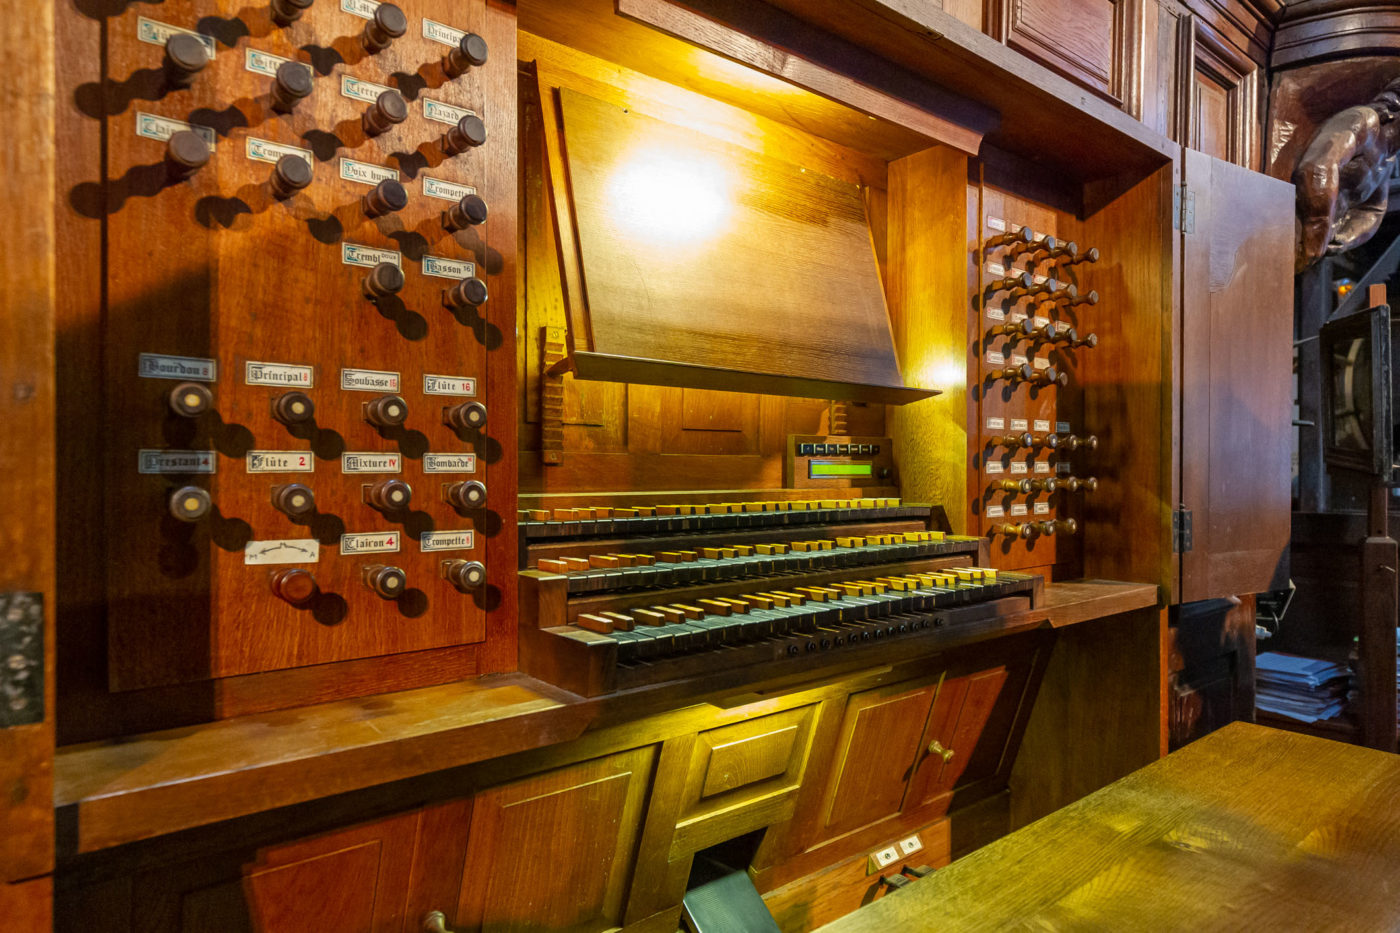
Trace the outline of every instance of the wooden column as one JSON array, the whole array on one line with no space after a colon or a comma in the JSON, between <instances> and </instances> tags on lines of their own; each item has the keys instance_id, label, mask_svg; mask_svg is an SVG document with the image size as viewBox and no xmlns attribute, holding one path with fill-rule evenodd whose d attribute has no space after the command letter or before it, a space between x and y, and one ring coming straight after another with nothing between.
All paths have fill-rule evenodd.
<instances>
[{"instance_id":1,"label":"wooden column","mask_svg":"<svg viewBox=\"0 0 1400 933\"><path fill-rule=\"evenodd\" d=\"M1373 479L1368 506L1368 533L1361 550L1362 617L1359 643L1361 679L1361 716L1362 738L1365 745L1387 751L1395 751L1397 739L1396 679L1397 569L1400 564L1400 549L1388 530L1389 477ZM1368 296L1372 307L1386 302L1385 284L1371 285Z\"/></svg>"}]
</instances>

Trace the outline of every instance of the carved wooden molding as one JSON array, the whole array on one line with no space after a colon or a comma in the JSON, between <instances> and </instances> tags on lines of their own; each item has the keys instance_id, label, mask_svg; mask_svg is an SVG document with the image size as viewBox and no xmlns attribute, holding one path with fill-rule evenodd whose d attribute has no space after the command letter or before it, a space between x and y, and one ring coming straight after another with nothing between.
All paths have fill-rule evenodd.
<instances>
[{"instance_id":1,"label":"carved wooden molding","mask_svg":"<svg viewBox=\"0 0 1400 933\"><path fill-rule=\"evenodd\" d=\"M1400 55L1400 9L1395 3L1372 0L1297 0L1287 5L1276 32L1271 64L1274 69L1291 68L1322 61L1371 55Z\"/></svg>"},{"instance_id":2,"label":"carved wooden molding","mask_svg":"<svg viewBox=\"0 0 1400 933\"><path fill-rule=\"evenodd\" d=\"M1202 78L1216 84L1226 92L1229 116L1228 139L1225 153L1212 153L1232 163L1258 170L1261 129L1259 122L1258 100L1260 95L1259 66L1227 40L1211 25L1195 14L1188 14L1181 20L1178 70L1175 139L1189 148L1201 149L1199 83Z\"/></svg>"},{"instance_id":3,"label":"carved wooden molding","mask_svg":"<svg viewBox=\"0 0 1400 933\"><path fill-rule=\"evenodd\" d=\"M1141 57L1140 44L1142 0L1097 0L1098 14L1086 4L1072 8L1059 0L995 0L990 11L992 34L1011 47L1033 58L1136 114L1140 109L1140 95L1135 78L1137 65Z\"/></svg>"}]
</instances>

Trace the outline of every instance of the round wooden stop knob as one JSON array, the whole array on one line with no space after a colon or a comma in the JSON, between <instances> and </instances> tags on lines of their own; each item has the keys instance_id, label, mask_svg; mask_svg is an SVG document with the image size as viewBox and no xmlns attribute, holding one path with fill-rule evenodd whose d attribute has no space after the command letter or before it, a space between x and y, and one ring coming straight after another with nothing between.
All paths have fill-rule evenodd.
<instances>
[{"instance_id":1,"label":"round wooden stop knob","mask_svg":"<svg viewBox=\"0 0 1400 933\"><path fill-rule=\"evenodd\" d=\"M199 383L185 382L175 386L168 395L168 402L172 411L179 416L191 418L201 415L212 407L212 393L208 387Z\"/></svg>"},{"instance_id":2,"label":"round wooden stop knob","mask_svg":"<svg viewBox=\"0 0 1400 933\"><path fill-rule=\"evenodd\" d=\"M449 561L444 569L444 576L459 590L468 591L480 588L486 582L486 568L479 561L459 560Z\"/></svg>"},{"instance_id":3,"label":"round wooden stop knob","mask_svg":"<svg viewBox=\"0 0 1400 933\"><path fill-rule=\"evenodd\" d=\"M401 123L407 118L407 106L403 98L397 91L390 89L380 93L374 102L362 117L362 127L368 136L376 136Z\"/></svg>"},{"instance_id":4,"label":"round wooden stop knob","mask_svg":"<svg viewBox=\"0 0 1400 933\"><path fill-rule=\"evenodd\" d=\"M271 0L270 5L272 20L280 26L287 26L299 19L305 11L310 8L314 0Z\"/></svg>"},{"instance_id":5,"label":"round wooden stop knob","mask_svg":"<svg viewBox=\"0 0 1400 933\"><path fill-rule=\"evenodd\" d=\"M363 287L366 297L372 300L393 295L400 291L406 282L401 269L395 264L388 262L381 262L372 268L363 280Z\"/></svg>"},{"instance_id":6,"label":"round wooden stop knob","mask_svg":"<svg viewBox=\"0 0 1400 933\"><path fill-rule=\"evenodd\" d=\"M444 415L445 422L450 426L460 430L471 429L479 429L485 425L487 420L487 410L485 405L479 402L466 402L446 409Z\"/></svg>"},{"instance_id":7,"label":"round wooden stop knob","mask_svg":"<svg viewBox=\"0 0 1400 933\"><path fill-rule=\"evenodd\" d=\"M271 96L274 110L284 113L290 113L299 102L309 96L313 89L313 80L310 69L304 64L292 61L280 63L275 73Z\"/></svg>"},{"instance_id":8,"label":"round wooden stop knob","mask_svg":"<svg viewBox=\"0 0 1400 933\"><path fill-rule=\"evenodd\" d=\"M362 197L362 206L366 215L371 218L377 217L402 210L408 203L407 192L401 183L392 179L383 179L370 192Z\"/></svg>"},{"instance_id":9,"label":"round wooden stop knob","mask_svg":"<svg viewBox=\"0 0 1400 933\"><path fill-rule=\"evenodd\" d=\"M371 485L368 489L366 495L367 500L370 505L382 511L396 511L407 508L411 504L412 490L408 483L398 479L383 479Z\"/></svg>"},{"instance_id":10,"label":"round wooden stop knob","mask_svg":"<svg viewBox=\"0 0 1400 933\"><path fill-rule=\"evenodd\" d=\"M408 24L406 16L400 8L394 4L385 2L377 6L372 17L366 25L362 35L362 42L366 50L373 54L389 47L393 41L406 33Z\"/></svg>"},{"instance_id":11,"label":"round wooden stop knob","mask_svg":"<svg viewBox=\"0 0 1400 933\"><path fill-rule=\"evenodd\" d=\"M273 403L273 414L276 419L286 425L294 425L311 421L314 416L314 404L311 399L306 393L298 391L288 391L276 397Z\"/></svg>"},{"instance_id":12,"label":"round wooden stop knob","mask_svg":"<svg viewBox=\"0 0 1400 933\"><path fill-rule=\"evenodd\" d=\"M208 163L212 154L210 147L200 135L190 130L181 130L171 135L167 141L166 152L166 162L173 177L178 178L188 177Z\"/></svg>"},{"instance_id":13,"label":"round wooden stop knob","mask_svg":"<svg viewBox=\"0 0 1400 933\"><path fill-rule=\"evenodd\" d=\"M212 507L212 500L207 490L194 486L184 486L171 493L168 504L170 514L181 521L196 522L208 514Z\"/></svg>"},{"instance_id":14,"label":"round wooden stop knob","mask_svg":"<svg viewBox=\"0 0 1400 933\"><path fill-rule=\"evenodd\" d=\"M487 488L482 482L473 480L454 483L447 488L446 497L449 503L457 508L465 510L479 509L485 506L487 498Z\"/></svg>"},{"instance_id":15,"label":"round wooden stop knob","mask_svg":"<svg viewBox=\"0 0 1400 933\"><path fill-rule=\"evenodd\" d=\"M308 602L316 595L318 588L314 575L308 570L301 568L285 568L275 572L271 579L271 588L274 595L294 605L302 605Z\"/></svg>"},{"instance_id":16,"label":"round wooden stop knob","mask_svg":"<svg viewBox=\"0 0 1400 933\"><path fill-rule=\"evenodd\" d=\"M285 199L309 186L313 177L313 170L306 160L294 154L287 154L280 157L274 166L271 178L271 188L275 198Z\"/></svg>"},{"instance_id":17,"label":"round wooden stop knob","mask_svg":"<svg viewBox=\"0 0 1400 933\"><path fill-rule=\"evenodd\" d=\"M449 308L456 310L479 307L486 302L489 296L487 287L484 281L474 276L470 276L462 279L445 291L444 296L445 301Z\"/></svg>"},{"instance_id":18,"label":"round wooden stop knob","mask_svg":"<svg viewBox=\"0 0 1400 933\"><path fill-rule=\"evenodd\" d=\"M470 226L482 224L487 220L488 210L486 202L479 196L475 194L468 194L463 197L454 205L443 213L443 227L450 232L455 232Z\"/></svg>"},{"instance_id":19,"label":"round wooden stop knob","mask_svg":"<svg viewBox=\"0 0 1400 933\"><path fill-rule=\"evenodd\" d=\"M472 113L461 118L443 137L443 148L447 155L453 156L484 144L487 137L486 129L481 119Z\"/></svg>"},{"instance_id":20,"label":"round wooden stop knob","mask_svg":"<svg viewBox=\"0 0 1400 933\"><path fill-rule=\"evenodd\" d=\"M291 517L299 517L312 513L315 508L315 499L314 494L310 488L297 482L276 486L272 493L272 500L274 507Z\"/></svg>"},{"instance_id":21,"label":"round wooden stop knob","mask_svg":"<svg viewBox=\"0 0 1400 933\"><path fill-rule=\"evenodd\" d=\"M486 65L488 58L488 49L486 41L480 35L468 33L462 37L457 46L445 55L443 61L444 70L450 79L458 77L472 68Z\"/></svg>"},{"instance_id":22,"label":"round wooden stop knob","mask_svg":"<svg viewBox=\"0 0 1400 933\"><path fill-rule=\"evenodd\" d=\"M398 395L388 394L376 398L364 404L364 412L366 420L377 427L388 428L403 424L406 419L408 412L406 401Z\"/></svg>"},{"instance_id":23,"label":"round wooden stop knob","mask_svg":"<svg viewBox=\"0 0 1400 933\"><path fill-rule=\"evenodd\" d=\"M208 66L211 60L207 47L200 39L186 33L174 33L165 42L164 69L169 83L176 87L189 87L198 73Z\"/></svg>"},{"instance_id":24,"label":"round wooden stop knob","mask_svg":"<svg viewBox=\"0 0 1400 933\"><path fill-rule=\"evenodd\" d=\"M401 568L384 565L370 565L364 568L363 577L366 586L377 595L386 599L394 599L401 595L406 589L406 574Z\"/></svg>"}]
</instances>

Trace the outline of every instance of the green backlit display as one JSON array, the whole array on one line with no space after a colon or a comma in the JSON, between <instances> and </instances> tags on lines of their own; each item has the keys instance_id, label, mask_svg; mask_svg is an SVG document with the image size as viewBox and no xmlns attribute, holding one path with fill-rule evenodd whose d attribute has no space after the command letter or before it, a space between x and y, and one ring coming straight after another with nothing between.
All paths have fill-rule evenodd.
<instances>
[{"instance_id":1,"label":"green backlit display","mask_svg":"<svg viewBox=\"0 0 1400 933\"><path fill-rule=\"evenodd\" d=\"M864 477L872 477L872 462L847 462L811 460L809 464L809 478Z\"/></svg>"}]
</instances>

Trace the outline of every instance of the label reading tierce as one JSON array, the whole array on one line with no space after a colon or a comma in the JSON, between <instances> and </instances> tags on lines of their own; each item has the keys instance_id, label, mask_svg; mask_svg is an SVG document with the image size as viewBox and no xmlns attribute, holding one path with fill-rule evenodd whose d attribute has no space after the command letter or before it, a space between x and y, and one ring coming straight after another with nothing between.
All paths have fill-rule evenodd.
<instances>
[{"instance_id":1,"label":"label reading tierce","mask_svg":"<svg viewBox=\"0 0 1400 933\"><path fill-rule=\"evenodd\" d=\"M263 565L313 563L319 561L319 541L314 539L290 539L250 541L245 545L245 565Z\"/></svg>"},{"instance_id":2,"label":"label reading tierce","mask_svg":"<svg viewBox=\"0 0 1400 933\"><path fill-rule=\"evenodd\" d=\"M347 391L377 391L398 392L400 387L400 376L398 372L355 369L341 369L340 388Z\"/></svg>"},{"instance_id":3,"label":"label reading tierce","mask_svg":"<svg viewBox=\"0 0 1400 933\"><path fill-rule=\"evenodd\" d=\"M138 136L164 142L176 133L182 131L191 131L201 136L212 151L216 148L217 134L212 128L189 123L175 119L138 111L136 111L136 132Z\"/></svg>"},{"instance_id":4,"label":"label reading tierce","mask_svg":"<svg viewBox=\"0 0 1400 933\"><path fill-rule=\"evenodd\" d=\"M137 37L139 41L163 47L171 36L177 34L189 35L199 40L205 47L210 59L214 58L217 52L216 41L211 37L192 30L171 25L144 17L137 17Z\"/></svg>"},{"instance_id":5,"label":"label reading tierce","mask_svg":"<svg viewBox=\"0 0 1400 933\"><path fill-rule=\"evenodd\" d=\"M401 456L396 453L364 452L344 452L341 459L342 469L343 474L376 473L401 473Z\"/></svg>"},{"instance_id":6,"label":"label reading tierce","mask_svg":"<svg viewBox=\"0 0 1400 933\"><path fill-rule=\"evenodd\" d=\"M342 263L352 265L371 268L383 262L388 262L401 267L402 257L398 251L370 247L357 244L342 242Z\"/></svg>"},{"instance_id":7,"label":"label reading tierce","mask_svg":"<svg viewBox=\"0 0 1400 933\"><path fill-rule=\"evenodd\" d=\"M249 451L246 455L246 473L314 473L314 455L306 451Z\"/></svg>"},{"instance_id":8,"label":"label reading tierce","mask_svg":"<svg viewBox=\"0 0 1400 933\"><path fill-rule=\"evenodd\" d=\"M453 550L466 550L474 547L474 532L470 530L440 531L422 533L419 540L421 552L431 552Z\"/></svg>"},{"instance_id":9,"label":"label reading tierce","mask_svg":"<svg viewBox=\"0 0 1400 933\"><path fill-rule=\"evenodd\" d=\"M355 78L349 75L342 75L341 84L341 93L344 97L366 103L375 103L380 95L386 91L392 90L389 87Z\"/></svg>"},{"instance_id":10,"label":"label reading tierce","mask_svg":"<svg viewBox=\"0 0 1400 933\"><path fill-rule=\"evenodd\" d=\"M217 362L212 359L142 353L139 357L138 375L144 378L175 379L186 381L193 380L213 383L217 381Z\"/></svg>"},{"instance_id":11,"label":"label reading tierce","mask_svg":"<svg viewBox=\"0 0 1400 933\"><path fill-rule=\"evenodd\" d=\"M397 532L378 532L376 533L351 533L343 534L340 539L339 549L342 554L399 553L401 535Z\"/></svg>"},{"instance_id":12,"label":"label reading tierce","mask_svg":"<svg viewBox=\"0 0 1400 933\"><path fill-rule=\"evenodd\" d=\"M431 474L442 473L476 473L476 454L425 453L422 460L423 472Z\"/></svg>"},{"instance_id":13,"label":"label reading tierce","mask_svg":"<svg viewBox=\"0 0 1400 933\"><path fill-rule=\"evenodd\" d=\"M339 175L342 180L373 186L385 180L398 180L399 172L393 168L357 161L342 157L339 161Z\"/></svg>"},{"instance_id":14,"label":"label reading tierce","mask_svg":"<svg viewBox=\"0 0 1400 933\"><path fill-rule=\"evenodd\" d=\"M309 388L314 386L314 367L310 366L268 362L248 361L245 365L245 384L250 385L277 386L294 386L300 388Z\"/></svg>"},{"instance_id":15,"label":"label reading tierce","mask_svg":"<svg viewBox=\"0 0 1400 933\"><path fill-rule=\"evenodd\" d=\"M217 468L217 452L210 450L165 450L143 449L139 451L138 470L140 474L214 474Z\"/></svg>"}]
</instances>

